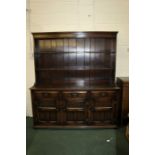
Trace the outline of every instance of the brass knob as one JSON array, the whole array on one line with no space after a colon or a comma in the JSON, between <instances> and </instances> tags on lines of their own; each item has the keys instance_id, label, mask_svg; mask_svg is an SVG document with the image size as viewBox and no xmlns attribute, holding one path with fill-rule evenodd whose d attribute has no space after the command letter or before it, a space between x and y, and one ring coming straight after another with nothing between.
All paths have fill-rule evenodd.
<instances>
[{"instance_id":1,"label":"brass knob","mask_svg":"<svg viewBox=\"0 0 155 155\"><path fill-rule=\"evenodd\" d=\"M49 93L43 93L44 98L45 97L48 97L49 95Z\"/></svg>"},{"instance_id":2,"label":"brass knob","mask_svg":"<svg viewBox=\"0 0 155 155\"><path fill-rule=\"evenodd\" d=\"M72 93L71 96L73 97L77 97L79 95L76 93Z\"/></svg>"},{"instance_id":3,"label":"brass knob","mask_svg":"<svg viewBox=\"0 0 155 155\"><path fill-rule=\"evenodd\" d=\"M108 93L102 92L100 95L100 96L105 97L107 94Z\"/></svg>"}]
</instances>

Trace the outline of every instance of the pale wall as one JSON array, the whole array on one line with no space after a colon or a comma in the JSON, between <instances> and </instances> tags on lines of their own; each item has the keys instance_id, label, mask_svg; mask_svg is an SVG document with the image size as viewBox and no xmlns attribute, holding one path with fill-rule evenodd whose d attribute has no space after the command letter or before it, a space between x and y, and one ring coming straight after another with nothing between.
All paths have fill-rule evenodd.
<instances>
[{"instance_id":1,"label":"pale wall","mask_svg":"<svg viewBox=\"0 0 155 155\"><path fill-rule=\"evenodd\" d=\"M128 30L128 0L29 0L27 4L27 59L27 82L26 86L27 90L27 97L26 95L27 103L27 116L32 116L31 103L30 93L29 88L33 85L35 76L34 75L33 47L32 35L31 37L30 32L43 32L50 31L48 32L61 31L119 31L118 35L117 44L117 53L116 72L116 76L128 76L129 72L128 65L129 67L128 56L129 58L128 51L129 42L128 37L129 37Z\"/></svg>"}]
</instances>

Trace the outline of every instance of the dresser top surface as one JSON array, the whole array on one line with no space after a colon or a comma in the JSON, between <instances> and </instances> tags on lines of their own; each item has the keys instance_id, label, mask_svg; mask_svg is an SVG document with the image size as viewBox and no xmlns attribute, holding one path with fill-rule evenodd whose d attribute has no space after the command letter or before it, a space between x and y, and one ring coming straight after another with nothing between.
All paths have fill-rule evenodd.
<instances>
[{"instance_id":1,"label":"dresser top surface","mask_svg":"<svg viewBox=\"0 0 155 155\"><path fill-rule=\"evenodd\" d=\"M57 87L45 86L47 87L43 86L35 86L35 85L29 89L34 90L78 90L76 91L81 90L85 91L94 90L118 90L121 88L116 85L112 86L97 86L93 87L89 86L91 87L83 86L84 87L80 86L82 87L78 86L80 87L71 86Z\"/></svg>"}]
</instances>

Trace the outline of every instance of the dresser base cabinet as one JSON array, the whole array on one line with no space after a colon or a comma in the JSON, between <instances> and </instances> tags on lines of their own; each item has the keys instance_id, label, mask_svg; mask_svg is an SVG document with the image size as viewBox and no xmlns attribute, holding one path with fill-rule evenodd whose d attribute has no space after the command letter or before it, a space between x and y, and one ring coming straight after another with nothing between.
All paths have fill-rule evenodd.
<instances>
[{"instance_id":1,"label":"dresser base cabinet","mask_svg":"<svg viewBox=\"0 0 155 155\"><path fill-rule=\"evenodd\" d=\"M80 91L74 90L67 90L63 91L56 90L58 91L52 90L46 90L34 89L32 88L31 90L33 110L34 123L34 127L39 128L57 128L61 127L68 128L68 127L75 128L79 127L80 128L113 128L117 127L118 121L119 101L120 92L119 88L115 89L107 90L84 90Z\"/></svg>"}]
</instances>

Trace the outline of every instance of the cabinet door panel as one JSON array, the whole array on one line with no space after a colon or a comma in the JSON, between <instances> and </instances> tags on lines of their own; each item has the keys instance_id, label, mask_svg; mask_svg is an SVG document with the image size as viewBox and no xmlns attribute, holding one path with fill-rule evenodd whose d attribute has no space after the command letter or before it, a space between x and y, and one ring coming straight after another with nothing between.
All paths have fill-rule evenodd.
<instances>
[{"instance_id":1,"label":"cabinet door panel","mask_svg":"<svg viewBox=\"0 0 155 155\"><path fill-rule=\"evenodd\" d=\"M93 120L96 121L101 121L105 122L112 119L112 112L110 111L97 111L93 113Z\"/></svg>"},{"instance_id":2,"label":"cabinet door panel","mask_svg":"<svg viewBox=\"0 0 155 155\"><path fill-rule=\"evenodd\" d=\"M48 91L36 91L34 94L36 101L37 105L41 106L42 107L57 107L58 101L58 92L52 91L54 92Z\"/></svg>"},{"instance_id":3,"label":"cabinet door panel","mask_svg":"<svg viewBox=\"0 0 155 155\"><path fill-rule=\"evenodd\" d=\"M38 118L38 122L41 124L48 125L53 125L57 124L57 114L58 114L55 108L55 111L54 109L52 110L45 109L47 110L42 109L38 109L38 115L37 113Z\"/></svg>"},{"instance_id":4,"label":"cabinet door panel","mask_svg":"<svg viewBox=\"0 0 155 155\"><path fill-rule=\"evenodd\" d=\"M86 91L75 91L69 92L65 91L67 92L63 92L63 99L66 105L66 123L72 125L70 124L74 125L79 124L84 124L87 118L87 115L85 107L86 102L86 98L87 94Z\"/></svg>"},{"instance_id":5,"label":"cabinet door panel","mask_svg":"<svg viewBox=\"0 0 155 155\"><path fill-rule=\"evenodd\" d=\"M71 124L75 125L78 124L85 124L86 118L86 114L84 110L71 110L71 111L68 109L67 108L66 115L66 122L68 125Z\"/></svg>"},{"instance_id":6,"label":"cabinet door panel","mask_svg":"<svg viewBox=\"0 0 155 155\"><path fill-rule=\"evenodd\" d=\"M92 94L92 102L90 106L89 112L90 114L89 113L90 118L89 116L90 123L98 125L101 124L99 125L109 124L113 124L115 120L115 116L116 106L115 107L116 102L114 97L115 93L114 91L93 91L91 92Z\"/></svg>"}]
</instances>

